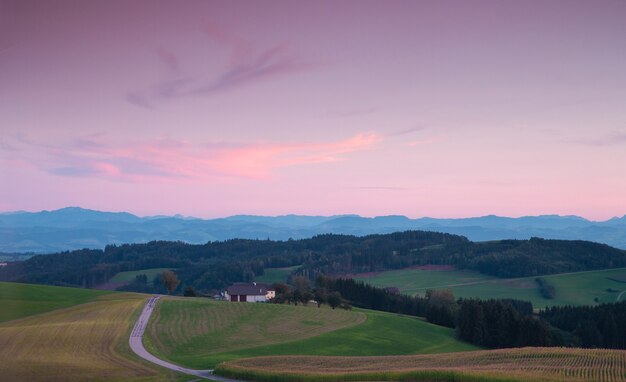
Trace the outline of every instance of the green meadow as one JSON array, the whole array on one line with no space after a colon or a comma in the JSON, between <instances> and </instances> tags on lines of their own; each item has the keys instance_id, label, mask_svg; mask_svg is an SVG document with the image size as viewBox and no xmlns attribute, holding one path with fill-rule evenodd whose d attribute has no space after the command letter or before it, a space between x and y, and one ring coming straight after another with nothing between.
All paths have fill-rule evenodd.
<instances>
[{"instance_id":1,"label":"green meadow","mask_svg":"<svg viewBox=\"0 0 626 382\"><path fill-rule=\"evenodd\" d=\"M260 276L256 276L255 279L256 282L259 282L271 284L281 282L286 282L288 277L293 271L299 267L299 265L297 266L278 268L268 268L264 269L264 274Z\"/></svg>"},{"instance_id":2,"label":"green meadow","mask_svg":"<svg viewBox=\"0 0 626 382\"><path fill-rule=\"evenodd\" d=\"M55 286L0 282L0 322L8 321L33 315L47 312L58 309L66 308L95 300L102 296L110 294L112 292L75 288L59 287Z\"/></svg>"},{"instance_id":3,"label":"green meadow","mask_svg":"<svg viewBox=\"0 0 626 382\"><path fill-rule=\"evenodd\" d=\"M457 340L452 329L436 326L417 318L381 312L357 309L347 311L325 307L264 304L242 304L238 303L166 299L161 302L149 325L144 342L152 352L179 364L194 368L212 368L221 362L240 358L270 355L392 355L438 353L475 350L475 346Z\"/></svg>"},{"instance_id":4,"label":"green meadow","mask_svg":"<svg viewBox=\"0 0 626 382\"><path fill-rule=\"evenodd\" d=\"M451 270L429 270L407 269L383 272L369 276L354 277L377 287L398 287L402 293L412 294L424 294L427 289L439 289L448 288L452 289L456 297L462 297L466 298L475 297L486 299L491 298L512 298L531 301L538 308L557 305L591 305L601 303L615 302L622 291L626 291L626 268L590 271L542 276L556 287L556 296L552 299L546 299L541 295L534 277L507 279L501 279L471 271ZM626 298L626 292L620 298Z\"/></svg>"}]
</instances>

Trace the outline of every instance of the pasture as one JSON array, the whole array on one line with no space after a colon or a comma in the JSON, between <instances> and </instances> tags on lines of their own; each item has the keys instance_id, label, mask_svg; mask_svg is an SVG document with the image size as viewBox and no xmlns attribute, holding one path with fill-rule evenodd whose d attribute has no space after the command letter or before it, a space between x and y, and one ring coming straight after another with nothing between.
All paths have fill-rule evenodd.
<instances>
[{"instance_id":1,"label":"pasture","mask_svg":"<svg viewBox=\"0 0 626 382\"><path fill-rule=\"evenodd\" d=\"M255 281L265 283L272 284L280 282L286 282L288 277L293 271L299 267L299 265L297 266L277 268L264 268L264 274L259 276L255 276Z\"/></svg>"},{"instance_id":2,"label":"pasture","mask_svg":"<svg viewBox=\"0 0 626 382\"><path fill-rule=\"evenodd\" d=\"M398 287L401 292L409 294L424 294L427 289L452 289L456 297L501 298L512 298L531 301L536 308L558 305L593 305L599 303L615 302L621 291L626 290L626 268L606 270L590 271L542 276L556 287L556 295L554 299L546 299L542 297L534 277L507 279L501 279L471 271L451 270L431 270L407 269L383 272L371 275L355 276L357 279L379 287Z\"/></svg>"},{"instance_id":3,"label":"pasture","mask_svg":"<svg viewBox=\"0 0 626 382\"><path fill-rule=\"evenodd\" d=\"M428 355L373 357L314 357L310 356L264 357L235 360L219 365L216 369L217 374L241 379L267 382L288 381L396 381L491 381L495 382L532 381L570 381L611 382L624 381L626 377L626 351L621 350L560 348L520 348Z\"/></svg>"},{"instance_id":4,"label":"pasture","mask_svg":"<svg viewBox=\"0 0 626 382\"><path fill-rule=\"evenodd\" d=\"M248 304L187 299L183 300L168 298L161 301L149 325L144 342L152 352L179 364L194 368L210 368L223 361L239 358L265 355L296 354L325 355L371 355L431 353L472 350L477 348L457 340L453 330L433 325L420 319L381 312L356 309L352 311L335 310L325 307L264 304Z\"/></svg>"}]
</instances>

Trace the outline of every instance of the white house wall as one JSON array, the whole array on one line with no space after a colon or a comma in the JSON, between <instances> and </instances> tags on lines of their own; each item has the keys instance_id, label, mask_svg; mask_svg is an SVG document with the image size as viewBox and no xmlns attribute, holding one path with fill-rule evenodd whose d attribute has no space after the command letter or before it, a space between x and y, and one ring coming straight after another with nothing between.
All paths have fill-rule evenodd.
<instances>
[{"instance_id":1,"label":"white house wall","mask_svg":"<svg viewBox=\"0 0 626 382\"><path fill-rule=\"evenodd\" d=\"M247 298L247 302L266 302L266 296L264 295L258 295L252 296L248 295Z\"/></svg>"}]
</instances>

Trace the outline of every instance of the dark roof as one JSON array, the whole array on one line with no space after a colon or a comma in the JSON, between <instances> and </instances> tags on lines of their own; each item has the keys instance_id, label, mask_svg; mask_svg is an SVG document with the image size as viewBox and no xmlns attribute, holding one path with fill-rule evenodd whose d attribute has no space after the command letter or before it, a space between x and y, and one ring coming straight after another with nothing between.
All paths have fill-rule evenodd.
<instances>
[{"instance_id":1,"label":"dark roof","mask_svg":"<svg viewBox=\"0 0 626 382\"><path fill-rule=\"evenodd\" d=\"M231 286L227 288L227 293L230 295L266 295L268 290L273 290L268 284L262 283L236 283Z\"/></svg>"}]
</instances>

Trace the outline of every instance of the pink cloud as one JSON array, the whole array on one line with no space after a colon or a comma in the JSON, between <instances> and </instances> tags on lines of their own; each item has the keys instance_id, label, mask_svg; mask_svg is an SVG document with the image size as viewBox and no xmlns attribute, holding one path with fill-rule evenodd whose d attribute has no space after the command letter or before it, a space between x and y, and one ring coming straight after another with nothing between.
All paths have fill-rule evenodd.
<instances>
[{"instance_id":1,"label":"pink cloud","mask_svg":"<svg viewBox=\"0 0 626 382\"><path fill-rule=\"evenodd\" d=\"M158 48L157 53L159 58L167 70L166 76L156 84L144 90L129 92L125 100L135 105L146 108L151 108L155 102L162 101L176 97L205 96L261 81L309 69L315 66L311 63L306 62L297 57L286 43L265 47L257 45L213 24L206 24L204 30L210 40L214 42L223 50L227 52L228 59L221 71L216 73L193 75L183 73L181 66L181 59L174 53L164 48Z\"/></svg>"},{"instance_id":2,"label":"pink cloud","mask_svg":"<svg viewBox=\"0 0 626 382\"><path fill-rule=\"evenodd\" d=\"M201 145L194 145L186 141L168 139L156 140L146 143L136 143L117 145L107 141L101 136L95 138L82 138L56 145L40 144L25 140L19 142L20 147L18 159L44 171L60 176L105 178L126 181L160 180L171 181L189 180L194 181L203 181L219 177L249 178L260 179L269 177L277 169L285 167L334 162L346 159L345 154L370 148L380 140L376 134L358 134L345 140L317 143L209 143ZM6 163L10 160L15 160L16 153L5 151L1 160Z\"/></svg>"}]
</instances>

